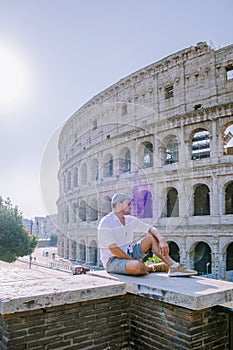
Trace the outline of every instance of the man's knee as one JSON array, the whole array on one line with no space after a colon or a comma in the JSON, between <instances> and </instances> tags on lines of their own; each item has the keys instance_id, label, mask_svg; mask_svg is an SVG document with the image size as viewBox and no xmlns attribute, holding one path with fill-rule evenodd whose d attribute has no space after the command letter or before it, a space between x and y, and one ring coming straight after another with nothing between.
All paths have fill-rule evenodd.
<instances>
[{"instance_id":1,"label":"man's knee","mask_svg":"<svg viewBox=\"0 0 233 350\"><path fill-rule=\"evenodd\" d=\"M147 273L147 269L143 262L139 260L130 260L126 265L126 270L129 274L134 275L143 275Z\"/></svg>"}]
</instances>

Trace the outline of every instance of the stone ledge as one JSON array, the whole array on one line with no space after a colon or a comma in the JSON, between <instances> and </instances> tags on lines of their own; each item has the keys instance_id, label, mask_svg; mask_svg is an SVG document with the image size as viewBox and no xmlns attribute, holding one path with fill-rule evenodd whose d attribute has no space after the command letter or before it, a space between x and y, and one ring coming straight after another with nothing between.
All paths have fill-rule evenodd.
<instances>
[{"instance_id":1,"label":"stone ledge","mask_svg":"<svg viewBox=\"0 0 233 350\"><path fill-rule=\"evenodd\" d=\"M139 277L109 274L104 271L92 271L85 275L73 275L54 270L40 268L33 266L33 269L29 269L16 264L8 264L0 262L0 314L9 314L17 312L21 312L62 305L123 295L129 293L193 310L200 310L218 305L227 304L232 305L233 301L233 283L199 277L181 278L170 278L164 273L151 274Z\"/></svg>"},{"instance_id":2,"label":"stone ledge","mask_svg":"<svg viewBox=\"0 0 233 350\"><path fill-rule=\"evenodd\" d=\"M193 310L200 310L229 302L233 302L233 283L208 278L196 277L174 277L170 278L164 273L156 273L138 277L123 275L109 274L105 271L91 272L92 276L93 275L127 283L127 291L130 293L160 301Z\"/></svg>"},{"instance_id":3,"label":"stone ledge","mask_svg":"<svg viewBox=\"0 0 233 350\"><path fill-rule=\"evenodd\" d=\"M0 314L9 314L17 312L22 312L44 308L98 299L123 295L127 294L127 287L126 283L119 280L108 279L97 276L85 275L73 275L52 270L40 268L29 269L14 265L0 262Z\"/></svg>"}]
</instances>

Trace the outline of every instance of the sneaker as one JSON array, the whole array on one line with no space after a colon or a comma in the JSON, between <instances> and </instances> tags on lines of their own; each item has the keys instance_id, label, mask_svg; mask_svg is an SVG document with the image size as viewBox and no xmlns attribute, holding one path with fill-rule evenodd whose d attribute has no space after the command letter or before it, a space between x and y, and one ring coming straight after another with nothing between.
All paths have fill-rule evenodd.
<instances>
[{"instance_id":1,"label":"sneaker","mask_svg":"<svg viewBox=\"0 0 233 350\"><path fill-rule=\"evenodd\" d=\"M186 268L181 264L179 264L179 266L175 268L174 267L170 267L168 274L169 277L179 277L192 276L197 275L197 271L193 270L190 270Z\"/></svg>"},{"instance_id":2,"label":"sneaker","mask_svg":"<svg viewBox=\"0 0 233 350\"><path fill-rule=\"evenodd\" d=\"M169 270L169 266L165 263L164 262L156 263L147 262L145 265L152 268L152 271L150 272L166 272L166 274Z\"/></svg>"}]
</instances>

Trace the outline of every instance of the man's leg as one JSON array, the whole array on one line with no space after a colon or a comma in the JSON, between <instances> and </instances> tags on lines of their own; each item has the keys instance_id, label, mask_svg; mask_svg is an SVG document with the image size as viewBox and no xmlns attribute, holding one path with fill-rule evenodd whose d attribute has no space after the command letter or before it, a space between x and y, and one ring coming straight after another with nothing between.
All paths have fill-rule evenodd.
<instances>
[{"instance_id":1,"label":"man's leg","mask_svg":"<svg viewBox=\"0 0 233 350\"><path fill-rule=\"evenodd\" d=\"M180 263L175 262L169 255L165 256L161 255L159 247L159 243L152 235L148 234L141 240L141 248L143 252L146 252L151 248L155 255L160 258L163 262L169 266L169 269L168 276L171 277L194 276L197 275L197 271L188 269Z\"/></svg>"},{"instance_id":2,"label":"man's leg","mask_svg":"<svg viewBox=\"0 0 233 350\"><path fill-rule=\"evenodd\" d=\"M153 268L152 267L148 267L140 260L128 260L125 266L127 272L131 275L144 275L148 273L153 272Z\"/></svg>"},{"instance_id":3,"label":"man's leg","mask_svg":"<svg viewBox=\"0 0 233 350\"><path fill-rule=\"evenodd\" d=\"M146 253L151 248L154 254L158 257L169 266L173 265L175 262L169 255L165 256L163 256L160 254L159 243L152 235L148 234L141 240L141 245L142 251Z\"/></svg>"}]
</instances>

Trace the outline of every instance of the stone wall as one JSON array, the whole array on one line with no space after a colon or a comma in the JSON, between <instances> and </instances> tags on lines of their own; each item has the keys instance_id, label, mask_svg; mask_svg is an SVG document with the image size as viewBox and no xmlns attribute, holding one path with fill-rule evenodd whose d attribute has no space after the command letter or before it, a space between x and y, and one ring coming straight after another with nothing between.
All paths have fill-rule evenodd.
<instances>
[{"instance_id":1,"label":"stone wall","mask_svg":"<svg viewBox=\"0 0 233 350\"><path fill-rule=\"evenodd\" d=\"M138 277L108 274L102 271L92 271L85 275L72 275L47 269L33 267L30 269L10 267L0 262L0 350L147 350L232 350L231 312L233 301L233 283L198 277L188 278L168 278L166 273L159 273Z\"/></svg>"},{"instance_id":2,"label":"stone wall","mask_svg":"<svg viewBox=\"0 0 233 350\"><path fill-rule=\"evenodd\" d=\"M210 308L199 311L195 311L164 303L149 299L136 297L132 297L130 313L130 341L131 349L136 350L149 350L153 349L166 350L186 350L190 349L215 350L229 349L229 337L228 333L229 325L229 316L223 312L217 312L214 308Z\"/></svg>"},{"instance_id":3,"label":"stone wall","mask_svg":"<svg viewBox=\"0 0 233 350\"><path fill-rule=\"evenodd\" d=\"M114 350L129 350L129 329L128 302L127 298L118 297L116 298L109 298L87 302L51 307L27 312L23 312L5 315L0 319L0 349L5 350L22 350L27 349L40 350L44 349L48 350L57 349L55 350L75 349L79 350L83 349Z\"/></svg>"},{"instance_id":4,"label":"stone wall","mask_svg":"<svg viewBox=\"0 0 233 350\"><path fill-rule=\"evenodd\" d=\"M166 350L186 350L190 349L207 350L218 350L229 349L229 314L211 308L195 311L142 297L127 294L122 297L115 297L106 299L47 308L27 312L23 312L5 315L0 320L0 331L1 335L0 350L22 350L26 349L35 350L72 350L149 350L153 349Z\"/></svg>"}]
</instances>

